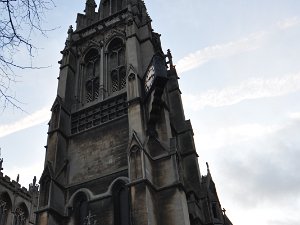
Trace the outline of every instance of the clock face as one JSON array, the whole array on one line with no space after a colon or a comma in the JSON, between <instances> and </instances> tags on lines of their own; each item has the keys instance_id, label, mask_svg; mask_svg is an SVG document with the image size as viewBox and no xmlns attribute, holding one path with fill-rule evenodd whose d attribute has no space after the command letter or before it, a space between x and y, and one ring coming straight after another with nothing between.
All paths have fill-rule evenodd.
<instances>
[{"instance_id":1,"label":"clock face","mask_svg":"<svg viewBox=\"0 0 300 225\"><path fill-rule=\"evenodd\" d=\"M155 75L154 67L153 65L148 69L145 79L145 89L147 93L151 88L152 85L154 81Z\"/></svg>"}]
</instances>

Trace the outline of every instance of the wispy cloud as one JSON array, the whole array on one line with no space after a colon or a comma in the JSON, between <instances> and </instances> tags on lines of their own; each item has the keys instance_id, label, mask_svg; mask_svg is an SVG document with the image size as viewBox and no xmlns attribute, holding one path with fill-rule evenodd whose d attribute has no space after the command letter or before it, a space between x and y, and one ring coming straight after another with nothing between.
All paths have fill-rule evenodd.
<instances>
[{"instance_id":1,"label":"wispy cloud","mask_svg":"<svg viewBox=\"0 0 300 225\"><path fill-rule=\"evenodd\" d=\"M179 73L182 73L191 70L200 66L206 63L211 60L221 58L225 58L230 56L237 55L244 52L252 51L260 47L262 38L264 37L266 33L262 32L252 34L248 37L235 41L223 44L213 45L215 46L210 46L190 54L183 58L178 61L176 67Z\"/></svg>"},{"instance_id":2,"label":"wispy cloud","mask_svg":"<svg viewBox=\"0 0 300 225\"><path fill-rule=\"evenodd\" d=\"M261 47L262 40L267 34L275 32L275 30L284 30L300 25L300 17L296 16L290 17L285 19L278 22L275 29L266 29L265 31L261 32L254 33L242 39L226 43L221 44L217 44L213 46L209 46L199 50L193 53L191 53L179 60L176 67L179 73L183 73L201 66L211 60L228 57L255 50Z\"/></svg>"},{"instance_id":3,"label":"wispy cloud","mask_svg":"<svg viewBox=\"0 0 300 225\"><path fill-rule=\"evenodd\" d=\"M194 110L198 110L207 107L220 107L232 105L239 103L244 100L272 97L280 96L295 92L300 90L300 71L299 73L266 79L261 78L251 79L245 81L238 85L234 86L227 87L222 89L214 89L206 91L206 92L194 95L195 94L189 94L183 95L183 99L186 106Z\"/></svg>"},{"instance_id":4,"label":"wispy cloud","mask_svg":"<svg viewBox=\"0 0 300 225\"><path fill-rule=\"evenodd\" d=\"M287 18L283 20L278 22L277 24L280 29L287 29L300 25L300 18L298 16L294 16L294 17Z\"/></svg>"},{"instance_id":5,"label":"wispy cloud","mask_svg":"<svg viewBox=\"0 0 300 225\"><path fill-rule=\"evenodd\" d=\"M28 128L35 126L48 120L49 120L50 116L50 110L49 112L50 107L46 107L37 111L32 114L27 116L24 118L20 120L10 124L0 125L0 138L11 134Z\"/></svg>"}]
</instances>

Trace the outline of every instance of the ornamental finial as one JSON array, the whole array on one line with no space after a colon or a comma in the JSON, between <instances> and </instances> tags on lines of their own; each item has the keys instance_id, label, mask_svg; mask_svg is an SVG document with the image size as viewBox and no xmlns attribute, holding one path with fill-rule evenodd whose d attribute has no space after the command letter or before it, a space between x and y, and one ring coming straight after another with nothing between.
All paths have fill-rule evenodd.
<instances>
[{"instance_id":1,"label":"ornamental finial","mask_svg":"<svg viewBox=\"0 0 300 225\"><path fill-rule=\"evenodd\" d=\"M90 16L88 15L93 15L95 13L95 9L97 6L94 0L87 0L86 3L86 7L84 11L86 14L86 15Z\"/></svg>"}]
</instances>

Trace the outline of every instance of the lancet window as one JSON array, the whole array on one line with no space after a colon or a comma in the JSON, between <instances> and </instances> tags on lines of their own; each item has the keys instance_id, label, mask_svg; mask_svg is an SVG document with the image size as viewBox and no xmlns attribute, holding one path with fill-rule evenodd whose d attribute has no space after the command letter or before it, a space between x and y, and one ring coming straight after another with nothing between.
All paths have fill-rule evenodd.
<instances>
[{"instance_id":1,"label":"lancet window","mask_svg":"<svg viewBox=\"0 0 300 225\"><path fill-rule=\"evenodd\" d=\"M86 196L83 194L78 194L75 200L74 207L74 214L75 224L78 225L86 225L86 219L88 215L88 204Z\"/></svg>"},{"instance_id":2,"label":"lancet window","mask_svg":"<svg viewBox=\"0 0 300 225\"><path fill-rule=\"evenodd\" d=\"M108 62L109 72L111 84L111 92L115 92L120 90L126 87L126 79L125 58L125 47L122 40L119 38L114 38L110 43L108 47Z\"/></svg>"},{"instance_id":3,"label":"lancet window","mask_svg":"<svg viewBox=\"0 0 300 225\"><path fill-rule=\"evenodd\" d=\"M113 14L119 11L123 8L123 0L111 0L111 14Z\"/></svg>"},{"instance_id":4,"label":"lancet window","mask_svg":"<svg viewBox=\"0 0 300 225\"><path fill-rule=\"evenodd\" d=\"M51 177L48 176L44 177L41 183L41 188L39 202L40 200L40 206L44 206L48 205L50 188L50 178Z\"/></svg>"},{"instance_id":5,"label":"lancet window","mask_svg":"<svg viewBox=\"0 0 300 225\"><path fill-rule=\"evenodd\" d=\"M213 204L212 202L212 209L213 217L217 219L219 218L219 214L217 204L215 201Z\"/></svg>"},{"instance_id":6,"label":"lancet window","mask_svg":"<svg viewBox=\"0 0 300 225\"><path fill-rule=\"evenodd\" d=\"M141 152L140 148L138 146L134 146L130 151L130 175L132 180L136 180L137 179L142 178L142 167Z\"/></svg>"},{"instance_id":7,"label":"lancet window","mask_svg":"<svg viewBox=\"0 0 300 225\"><path fill-rule=\"evenodd\" d=\"M7 206L7 202L6 202L2 200L0 200L0 225L5 225L6 223L8 211Z\"/></svg>"},{"instance_id":8,"label":"lancet window","mask_svg":"<svg viewBox=\"0 0 300 225\"><path fill-rule=\"evenodd\" d=\"M128 187L125 186L125 184L117 184L114 189L114 195L113 193L114 201L114 225L129 225L130 223L129 214L130 216L129 197L129 192Z\"/></svg>"},{"instance_id":9,"label":"lancet window","mask_svg":"<svg viewBox=\"0 0 300 225\"><path fill-rule=\"evenodd\" d=\"M116 13L124 8L125 0L106 0L105 2L104 0L103 7L103 16L106 17Z\"/></svg>"},{"instance_id":10,"label":"lancet window","mask_svg":"<svg viewBox=\"0 0 300 225\"><path fill-rule=\"evenodd\" d=\"M85 58L85 99L86 103L88 103L98 99L99 97L99 90L100 84L99 84L100 64L100 56L97 50L95 49L91 49L87 54Z\"/></svg>"}]
</instances>

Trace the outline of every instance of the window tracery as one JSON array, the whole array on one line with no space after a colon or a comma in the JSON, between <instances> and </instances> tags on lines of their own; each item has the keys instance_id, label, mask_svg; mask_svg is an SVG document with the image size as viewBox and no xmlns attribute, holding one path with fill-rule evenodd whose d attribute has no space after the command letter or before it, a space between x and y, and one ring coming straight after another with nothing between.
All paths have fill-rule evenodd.
<instances>
[{"instance_id":1,"label":"window tracery","mask_svg":"<svg viewBox=\"0 0 300 225\"><path fill-rule=\"evenodd\" d=\"M25 210L24 207L18 207L17 209L16 207L14 218L14 225L25 225L26 223L27 215Z\"/></svg>"},{"instance_id":2,"label":"window tracery","mask_svg":"<svg viewBox=\"0 0 300 225\"><path fill-rule=\"evenodd\" d=\"M85 102L88 103L97 100L99 97L99 90L100 86L99 82L100 66L100 56L97 50L95 49L91 49L87 54L85 58Z\"/></svg>"},{"instance_id":3,"label":"window tracery","mask_svg":"<svg viewBox=\"0 0 300 225\"><path fill-rule=\"evenodd\" d=\"M7 202L6 202L2 200L0 200L0 225L4 225L6 224L7 216Z\"/></svg>"},{"instance_id":4,"label":"window tracery","mask_svg":"<svg viewBox=\"0 0 300 225\"><path fill-rule=\"evenodd\" d=\"M110 43L108 49L108 57L109 73L111 81L111 93L116 92L125 88L126 86L126 79L125 58L125 48L123 42L120 38L114 38Z\"/></svg>"},{"instance_id":5,"label":"window tracery","mask_svg":"<svg viewBox=\"0 0 300 225\"><path fill-rule=\"evenodd\" d=\"M5 193L1 195L0 200L0 225L6 225L8 216L11 209L11 202L9 197L8 194Z\"/></svg>"},{"instance_id":6,"label":"window tracery","mask_svg":"<svg viewBox=\"0 0 300 225\"><path fill-rule=\"evenodd\" d=\"M124 8L124 5L125 1L123 0L107 0L103 2L103 17L107 17L116 13Z\"/></svg>"}]
</instances>

